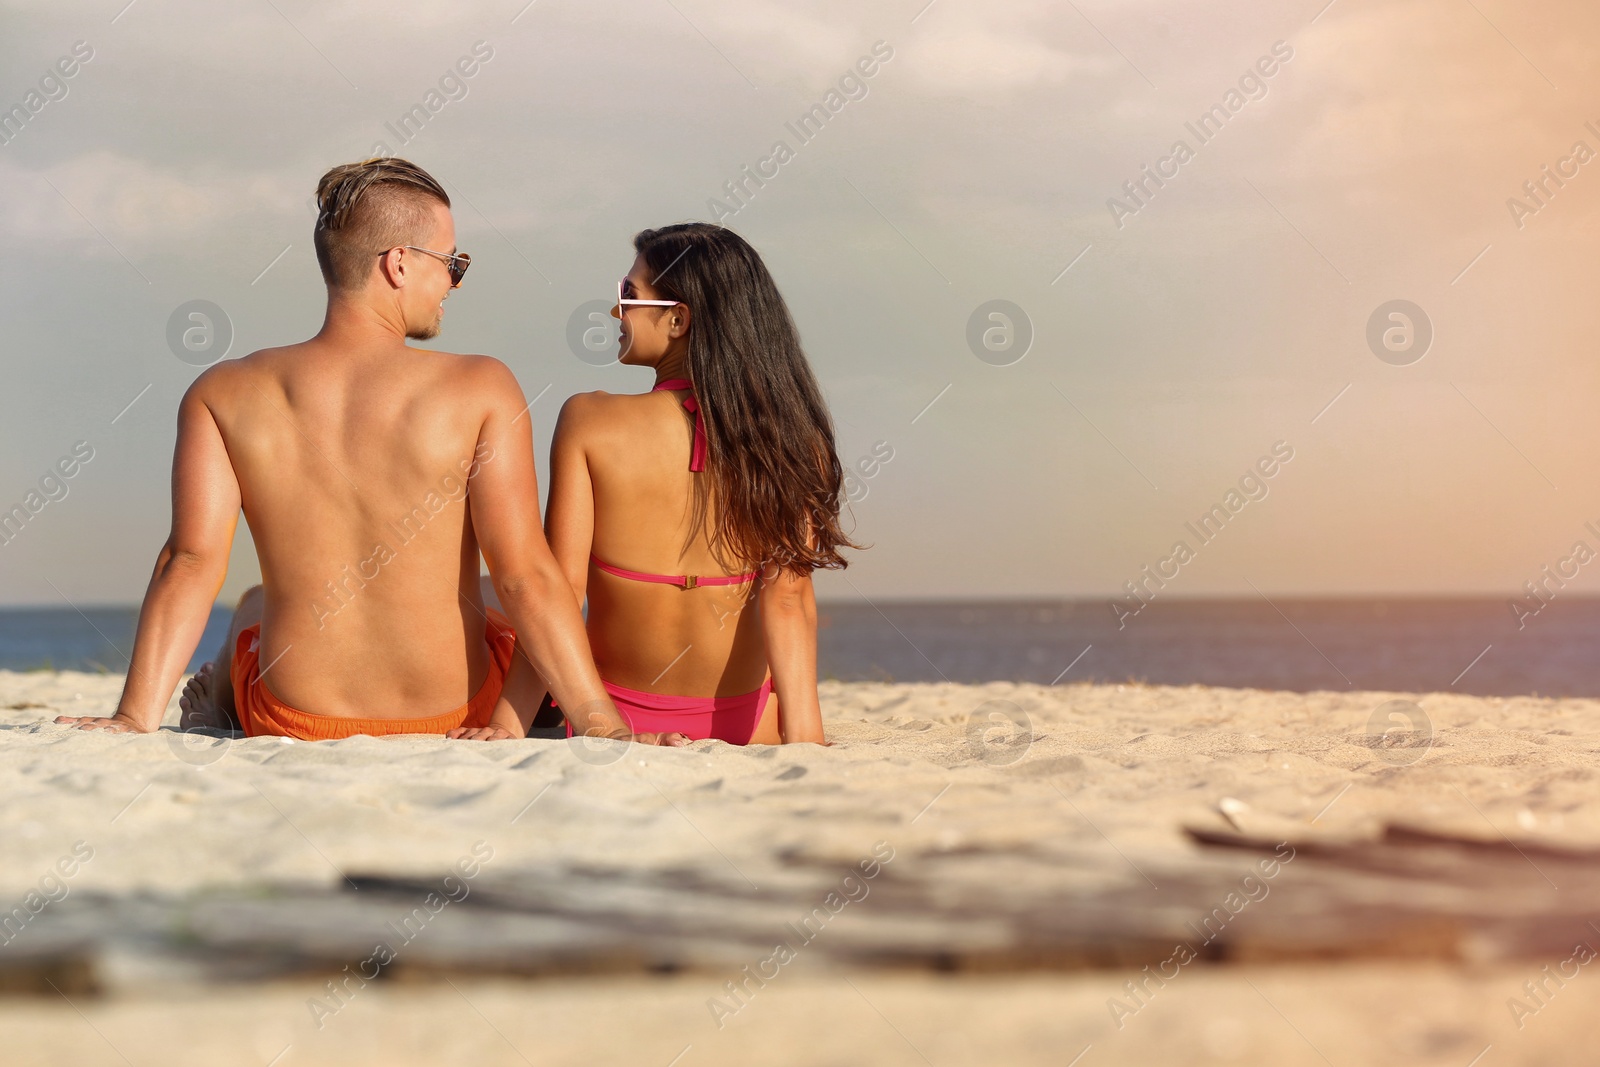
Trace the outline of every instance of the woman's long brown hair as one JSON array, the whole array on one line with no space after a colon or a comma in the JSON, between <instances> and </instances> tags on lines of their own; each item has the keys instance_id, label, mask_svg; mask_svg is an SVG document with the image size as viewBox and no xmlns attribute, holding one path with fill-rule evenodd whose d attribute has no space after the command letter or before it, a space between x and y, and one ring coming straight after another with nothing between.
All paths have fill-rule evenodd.
<instances>
[{"instance_id":1,"label":"woman's long brown hair","mask_svg":"<svg viewBox=\"0 0 1600 1067\"><path fill-rule=\"evenodd\" d=\"M685 223L638 233L633 244L653 275L651 285L668 299L683 301L691 310L686 365L705 427L709 492L696 494L713 552L746 565L777 566L793 571L847 567L840 548L858 548L840 528L843 470L836 454L832 423L787 307L758 253L735 232L713 224Z\"/></svg>"}]
</instances>

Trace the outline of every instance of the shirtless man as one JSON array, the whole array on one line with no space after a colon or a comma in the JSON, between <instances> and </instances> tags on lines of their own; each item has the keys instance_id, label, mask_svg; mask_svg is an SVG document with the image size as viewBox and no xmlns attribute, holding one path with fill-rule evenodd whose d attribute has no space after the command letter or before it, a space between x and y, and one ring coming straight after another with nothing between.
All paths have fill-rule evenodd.
<instances>
[{"instance_id":1,"label":"shirtless man","mask_svg":"<svg viewBox=\"0 0 1600 1067\"><path fill-rule=\"evenodd\" d=\"M143 602L127 681L114 717L56 719L88 731L153 732L198 642L224 577L241 505L259 554L264 585L247 596L216 670L198 677L186 699L186 725L204 722L207 712L233 713L245 732L314 739L478 728L505 737L489 721L518 721L500 704L539 698L547 684L577 732L663 744L683 743L679 734L630 734L596 673L576 600L541 531L528 404L510 369L493 358L422 351L405 343L438 335L446 299L470 261L457 253L448 196L432 177L403 159L377 159L334 168L319 183L315 246L329 294L324 325L311 340L217 364L198 377L180 404L174 465L172 527ZM484 606L479 580L480 550L505 615ZM516 693L503 692L515 645L533 664L517 672Z\"/></svg>"}]
</instances>

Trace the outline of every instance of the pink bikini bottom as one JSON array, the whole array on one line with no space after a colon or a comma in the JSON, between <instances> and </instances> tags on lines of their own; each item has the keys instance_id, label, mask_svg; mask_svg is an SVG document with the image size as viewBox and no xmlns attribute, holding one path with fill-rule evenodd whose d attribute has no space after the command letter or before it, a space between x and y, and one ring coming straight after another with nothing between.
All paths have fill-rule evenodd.
<instances>
[{"instance_id":1,"label":"pink bikini bottom","mask_svg":"<svg viewBox=\"0 0 1600 1067\"><path fill-rule=\"evenodd\" d=\"M681 732L692 740L713 738L737 745L748 745L760 722L771 690L770 675L757 691L729 697L701 697L655 694L630 689L603 680L603 684L624 719L634 732ZM570 721L566 726L567 736L573 736Z\"/></svg>"}]
</instances>

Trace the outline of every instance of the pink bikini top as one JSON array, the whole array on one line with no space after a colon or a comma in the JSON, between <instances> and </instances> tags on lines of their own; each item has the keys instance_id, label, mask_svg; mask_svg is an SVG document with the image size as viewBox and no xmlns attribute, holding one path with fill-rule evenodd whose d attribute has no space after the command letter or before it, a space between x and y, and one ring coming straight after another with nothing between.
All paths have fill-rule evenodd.
<instances>
[{"instance_id":1,"label":"pink bikini top","mask_svg":"<svg viewBox=\"0 0 1600 1067\"><path fill-rule=\"evenodd\" d=\"M626 579L651 583L675 585L687 591L702 586L725 586L746 584L758 577L755 572L739 575L715 576L680 575L662 575L634 571L614 566L591 553L591 561L602 571ZM706 443L703 421L698 404L692 393L683 400L683 408L694 416L693 440L689 470L696 472L703 471L705 465ZM692 383L685 379L674 378L661 381L654 386L652 391L692 390Z\"/></svg>"}]
</instances>

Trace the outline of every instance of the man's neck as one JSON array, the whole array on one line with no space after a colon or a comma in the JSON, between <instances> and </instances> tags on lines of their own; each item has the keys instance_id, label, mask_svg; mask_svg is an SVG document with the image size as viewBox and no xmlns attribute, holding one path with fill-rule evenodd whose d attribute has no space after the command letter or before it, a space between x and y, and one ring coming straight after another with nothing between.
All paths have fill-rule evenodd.
<instances>
[{"instance_id":1,"label":"man's neck","mask_svg":"<svg viewBox=\"0 0 1600 1067\"><path fill-rule=\"evenodd\" d=\"M370 345L376 343L406 344L406 331L394 309L379 308L357 296L347 296L336 290L330 292L324 322L315 339L340 346Z\"/></svg>"}]
</instances>

